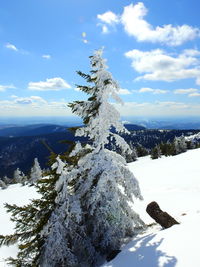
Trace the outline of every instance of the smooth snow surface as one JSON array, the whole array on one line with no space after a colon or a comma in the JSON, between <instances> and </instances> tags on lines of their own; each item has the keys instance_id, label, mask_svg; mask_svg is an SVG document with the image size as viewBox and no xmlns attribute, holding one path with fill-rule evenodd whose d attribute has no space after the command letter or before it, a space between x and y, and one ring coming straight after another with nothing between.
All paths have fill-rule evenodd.
<instances>
[{"instance_id":1,"label":"smooth snow surface","mask_svg":"<svg viewBox=\"0 0 200 267\"><path fill-rule=\"evenodd\" d=\"M163 211L166 211L182 224L176 225L166 230L162 230L158 224L151 227L144 233L138 236L125 246L122 251L114 260L103 265L103 267L200 267L199 247L200 231L200 166L199 162L200 156L200 149L196 149L173 157L163 157L156 160L152 160L148 157L141 158L137 161L129 164L130 169L139 181L144 199L144 201L137 200L133 207L147 224L154 222L145 211L147 204L152 201L157 201ZM0 234L8 234L13 232L13 223L9 220L9 216L3 207L3 203L15 203L20 206L29 202L27 200L38 197L33 187L17 185L12 185L4 190L0 190L0 217L1 227ZM17 250L16 246L9 247L0 247L0 267L7 266L3 259L11 256L15 257Z\"/></svg>"},{"instance_id":2,"label":"smooth snow surface","mask_svg":"<svg viewBox=\"0 0 200 267\"><path fill-rule=\"evenodd\" d=\"M154 222L145 211L147 204L153 201L157 201L163 211L166 211L182 224L176 225L163 231L159 225L155 225L151 227L144 233L138 236L125 246L122 251L114 260L103 265L103 267L200 267L199 247L200 229L200 166L199 162L200 156L200 149L196 149L173 157L163 157L156 160L152 160L148 157L141 158L137 161L129 164L129 166L140 183L141 190L144 198L143 202L137 202L134 208L141 216L147 224Z\"/></svg>"},{"instance_id":3,"label":"smooth snow surface","mask_svg":"<svg viewBox=\"0 0 200 267\"><path fill-rule=\"evenodd\" d=\"M6 189L2 190L1 188L0 191L0 226L1 224L0 231L0 235L12 234L14 231L13 229L15 224L11 221L10 220L10 214L6 212L6 210L4 207L4 203L15 204L19 206L22 206L28 203L30 198L31 199L38 198L38 195L34 187L22 186L20 185L22 184L14 184L16 185L11 185ZM17 247L18 246L14 245L9 247L5 246L0 247L0 267L11 266L6 264L5 259L9 257L15 257L17 253Z\"/></svg>"}]
</instances>

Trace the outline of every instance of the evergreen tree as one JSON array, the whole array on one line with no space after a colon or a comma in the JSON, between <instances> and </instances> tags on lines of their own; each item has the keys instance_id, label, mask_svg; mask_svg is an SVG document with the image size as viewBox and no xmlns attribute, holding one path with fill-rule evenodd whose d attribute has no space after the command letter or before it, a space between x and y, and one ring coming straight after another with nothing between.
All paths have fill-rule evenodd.
<instances>
[{"instance_id":1,"label":"evergreen tree","mask_svg":"<svg viewBox=\"0 0 200 267\"><path fill-rule=\"evenodd\" d=\"M6 185L9 185L10 184L12 180L6 176L4 176L2 180L3 180Z\"/></svg>"},{"instance_id":2,"label":"evergreen tree","mask_svg":"<svg viewBox=\"0 0 200 267\"><path fill-rule=\"evenodd\" d=\"M195 149L196 148L196 144L195 144L194 140L188 140L186 141L187 149Z\"/></svg>"},{"instance_id":3,"label":"evergreen tree","mask_svg":"<svg viewBox=\"0 0 200 267\"><path fill-rule=\"evenodd\" d=\"M0 188L5 189L7 188L7 186L5 182L1 179L0 180Z\"/></svg>"},{"instance_id":4,"label":"evergreen tree","mask_svg":"<svg viewBox=\"0 0 200 267\"><path fill-rule=\"evenodd\" d=\"M132 236L135 232L135 228L145 225L131 207L129 203L133 203L133 196L137 198L141 198L138 182L129 170L123 157L116 153L104 148L108 143L110 138L115 140L116 145L120 148L122 152L131 153L130 148L123 138L118 135L118 132L123 133L128 133L119 120L121 116L108 101L111 96L117 101L121 102L117 94L119 88L117 84L113 79L111 74L107 71L107 67L105 61L102 57L102 50L98 50L90 59L92 68L90 75L79 72L77 73L88 82L95 84L92 86L76 86L81 90L90 95L87 101L76 101L70 105L74 113L82 117L86 127L79 128L76 132L77 136L88 136L92 142L92 151L80 159L78 163L77 176L81 178L76 190L75 194L79 196L82 212L85 216L82 217L82 223L85 227L86 235L90 237L93 246L100 255L104 255L115 249L119 249L123 239L128 236ZM95 266L95 258L90 259L94 261L93 266ZM112 127L117 131L111 131Z\"/></svg>"},{"instance_id":5,"label":"evergreen tree","mask_svg":"<svg viewBox=\"0 0 200 267\"><path fill-rule=\"evenodd\" d=\"M127 152L129 153L124 153L126 154L121 156L124 156L127 162L132 162L137 160L137 156L138 157L136 148L134 147L131 141L130 141L129 145L131 150L131 153Z\"/></svg>"},{"instance_id":6,"label":"evergreen tree","mask_svg":"<svg viewBox=\"0 0 200 267\"><path fill-rule=\"evenodd\" d=\"M54 164L52 169L48 176L42 179L38 182L36 186L41 198L33 200L28 205L21 207L14 205L6 204L6 208L11 214L11 220L16 221L15 233L11 235L5 236L0 236L0 245L10 245L18 242L19 251L16 259L10 258L8 259L8 263L18 267L25 266L30 267L49 266L57 266L59 265L42 265L41 263L43 250L47 240L46 232L49 224L51 220L51 214L53 217L53 210L60 205L56 203L56 199L58 195L58 188L56 184L59 180L59 178L64 180L63 175L60 175L60 163L59 158L55 159L55 155L51 154L51 162L58 162L58 169ZM57 248L59 252L63 254L63 250L58 247L55 238L55 251ZM57 255L51 254L49 260L53 262L53 257ZM61 229L58 229L57 235L61 234L62 236L63 233L59 231ZM55 225L60 222L55 221ZM61 167L64 168L64 162ZM61 256L65 258L65 254ZM61 257L60 263L63 261ZM60 266L68 266L60 264ZM61 182L58 183L61 185Z\"/></svg>"},{"instance_id":7,"label":"evergreen tree","mask_svg":"<svg viewBox=\"0 0 200 267\"><path fill-rule=\"evenodd\" d=\"M183 135L179 137L175 137L174 139L175 153L176 155L184 152L187 151L187 145L185 139L185 138Z\"/></svg>"},{"instance_id":8,"label":"evergreen tree","mask_svg":"<svg viewBox=\"0 0 200 267\"><path fill-rule=\"evenodd\" d=\"M18 167L14 172L13 177L13 183L21 183L23 179L24 174L22 172Z\"/></svg>"},{"instance_id":9,"label":"evergreen tree","mask_svg":"<svg viewBox=\"0 0 200 267\"><path fill-rule=\"evenodd\" d=\"M169 142L169 140L167 143L163 143L163 141L160 145L161 155L169 156L174 155L174 144Z\"/></svg>"},{"instance_id":10,"label":"evergreen tree","mask_svg":"<svg viewBox=\"0 0 200 267\"><path fill-rule=\"evenodd\" d=\"M187 145L186 140L184 136L185 135L183 135L179 137L180 147L181 153L188 151L187 150Z\"/></svg>"},{"instance_id":11,"label":"evergreen tree","mask_svg":"<svg viewBox=\"0 0 200 267\"><path fill-rule=\"evenodd\" d=\"M157 158L161 157L161 150L159 145L156 145L151 151L151 158L154 159L159 159Z\"/></svg>"},{"instance_id":12,"label":"evergreen tree","mask_svg":"<svg viewBox=\"0 0 200 267\"><path fill-rule=\"evenodd\" d=\"M147 156L149 153L147 149L140 144L138 144L136 148L137 153L138 157L140 157Z\"/></svg>"},{"instance_id":13,"label":"evergreen tree","mask_svg":"<svg viewBox=\"0 0 200 267\"><path fill-rule=\"evenodd\" d=\"M34 184L35 183L40 179L42 178L42 171L37 158L34 159L34 164L32 168L31 169L30 178L29 180L30 184Z\"/></svg>"},{"instance_id":14,"label":"evergreen tree","mask_svg":"<svg viewBox=\"0 0 200 267\"><path fill-rule=\"evenodd\" d=\"M12 244L18 241L19 247L19 252L16 259L10 259L10 263L16 266L47 267L93 267L98 265L111 250L119 249L125 238L132 236L140 229L144 227L144 223L133 209L134 198L142 199L138 182L126 165L125 158L105 148L112 137L121 150L131 152L129 146L117 132L127 132L119 120L119 114L108 101L111 96L118 101L120 100L116 93L119 88L106 68L105 61L102 57L102 49L90 57L92 69L90 75L79 72L77 73L87 80L93 86L78 86L79 89L90 95L87 101L77 101L69 105L74 113L82 117L86 126L76 130L76 135L89 137L90 145L82 145L78 142L74 148L61 157L52 156L52 168L48 176L38 181L37 186L41 198L34 200L29 204L23 207L19 207L15 205L5 205L11 214L11 219L16 222L15 234L7 236L0 236L0 244ZM113 134L111 130L113 126L117 130Z\"/></svg>"}]
</instances>

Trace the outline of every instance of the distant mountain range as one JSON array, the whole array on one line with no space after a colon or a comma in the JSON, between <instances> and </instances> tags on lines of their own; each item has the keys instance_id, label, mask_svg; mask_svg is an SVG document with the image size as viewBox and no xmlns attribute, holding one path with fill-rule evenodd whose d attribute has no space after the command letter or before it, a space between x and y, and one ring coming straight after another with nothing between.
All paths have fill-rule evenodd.
<instances>
[{"instance_id":1,"label":"distant mountain range","mask_svg":"<svg viewBox=\"0 0 200 267\"><path fill-rule=\"evenodd\" d=\"M66 132L68 127L57 125L33 124L35 125L18 126L8 125L0 126L0 136L9 137L30 136L32 136L44 134L48 134L62 132Z\"/></svg>"},{"instance_id":2,"label":"distant mountain range","mask_svg":"<svg viewBox=\"0 0 200 267\"><path fill-rule=\"evenodd\" d=\"M33 125L18 126L8 125L0 126L0 137L13 137L28 136L32 136L48 134L59 133L66 133L70 127L69 126L65 126L50 124L35 124ZM138 130L144 130L145 128L144 126L140 126L133 124L125 124L125 126L129 131Z\"/></svg>"},{"instance_id":3,"label":"distant mountain range","mask_svg":"<svg viewBox=\"0 0 200 267\"><path fill-rule=\"evenodd\" d=\"M176 129L180 130L187 129L185 130L192 129L200 129L200 117L196 116L196 117L159 117L133 117L125 116L127 117L122 117L122 121L127 124L139 125L149 129ZM45 125L57 125L67 127L69 127L81 125L81 119L75 116L65 116L61 117L6 117L0 117L0 128L5 127L12 126L12 127L16 126Z\"/></svg>"},{"instance_id":4,"label":"distant mountain range","mask_svg":"<svg viewBox=\"0 0 200 267\"><path fill-rule=\"evenodd\" d=\"M33 125L20 126L8 125L2 125L0 128L0 178L6 175L12 178L14 170L20 168L24 173L28 174L35 158L37 157L42 168L48 168L48 159L51 152L58 154L64 153L68 148L68 144L62 141L74 141L79 140L82 142L86 141L86 138L81 138L75 137L73 133L70 130L68 126L64 126L51 124L35 124ZM198 130L169 130L147 129L143 126L139 126L134 124L125 124L125 127L130 131L131 135L123 134L123 136L128 143L131 143L135 148L139 143L146 148L149 149L162 142L172 141L175 136L179 136L183 134L187 136L198 133Z\"/></svg>"},{"instance_id":5,"label":"distant mountain range","mask_svg":"<svg viewBox=\"0 0 200 267\"><path fill-rule=\"evenodd\" d=\"M79 140L83 142L84 138L78 138L71 132L67 126L53 125L38 124L36 125L19 126L5 125L0 127L0 177L7 175L12 177L14 170L19 167L23 172L28 173L33 163L35 157L37 157L43 169L48 167L47 161L51 151L55 152L56 154L60 154L66 151L69 145L61 143L65 140L72 141ZM126 125L127 129L131 131L136 130L144 130L144 127L130 124Z\"/></svg>"}]
</instances>

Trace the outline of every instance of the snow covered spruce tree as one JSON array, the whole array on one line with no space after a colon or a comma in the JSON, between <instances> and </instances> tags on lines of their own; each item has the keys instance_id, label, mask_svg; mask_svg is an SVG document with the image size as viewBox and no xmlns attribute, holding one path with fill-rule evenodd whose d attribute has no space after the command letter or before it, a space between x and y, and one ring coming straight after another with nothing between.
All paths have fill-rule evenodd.
<instances>
[{"instance_id":1,"label":"snow covered spruce tree","mask_svg":"<svg viewBox=\"0 0 200 267\"><path fill-rule=\"evenodd\" d=\"M31 168L30 177L29 181L31 185L32 185L38 181L38 180L42 178L42 171L39 163L37 158L35 158L34 161L33 167Z\"/></svg>"},{"instance_id":2,"label":"snow covered spruce tree","mask_svg":"<svg viewBox=\"0 0 200 267\"><path fill-rule=\"evenodd\" d=\"M26 178L25 174L18 168L14 171L13 178L12 182L15 183L20 183L24 185Z\"/></svg>"},{"instance_id":3,"label":"snow covered spruce tree","mask_svg":"<svg viewBox=\"0 0 200 267\"><path fill-rule=\"evenodd\" d=\"M115 152L108 150L106 147L110 139L114 139L117 146L124 152L132 152L130 148L123 138L117 133L122 132L128 132L124 127L120 121L120 115L113 105L109 103L110 97L121 103L123 103L117 94L119 88L118 84L113 80L111 73L107 71L107 67L105 61L102 57L102 50L98 50L90 57L92 70L90 74L85 74L79 71L78 74L86 80L90 85L86 86L78 85L78 89L90 95L87 101L75 101L69 105L74 113L82 117L85 126L76 130L76 136L88 137L91 142L91 152L79 159L76 172L79 178L79 182L75 190L75 194L79 199L83 216L81 221L85 228L86 234L90 239L93 246L100 256L105 255L114 250L119 249L125 238L132 236L137 232L136 228L142 228L144 224L137 213L133 211L133 203L134 197L142 199L138 182L126 165L125 159ZM91 259L95 267L96 259Z\"/></svg>"},{"instance_id":4,"label":"snow covered spruce tree","mask_svg":"<svg viewBox=\"0 0 200 267\"><path fill-rule=\"evenodd\" d=\"M15 230L13 234L5 236L0 236L0 245L10 245L14 244L18 242L19 251L16 258L11 258L7 259L8 263L15 266L20 267L24 267L39 266L40 252L42 248L44 243L44 239L43 232L45 227L54 208L55 204L55 200L57 193L55 187L56 182L59 176L54 169L48 176L38 182L37 189L41 197L39 199L35 199L30 202L30 204L20 207L21 206L6 204L5 206L7 211L11 213L11 220L16 223Z\"/></svg>"},{"instance_id":5,"label":"snow covered spruce tree","mask_svg":"<svg viewBox=\"0 0 200 267\"><path fill-rule=\"evenodd\" d=\"M77 143L75 151L79 148L79 154L69 156L71 148L63 155L59 156L52 154L50 162L51 168L50 172L35 184L37 188L40 198L32 200L29 204L21 207L14 205L6 204L7 211L11 213L11 220L16 223L15 231L12 235L0 236L0 245L11 245L18 242L19 251L16 258L11 258L7 259L8 263L15 266L20 267L78 267L93 266L91 261L92 257L98 256L94 248L91 243L90 238L86 236L84 225L81 224L82 213L80 206L79 196L75 196L75 190L77 175L76 167L78 159L89 151L87 146L80 148L80 144Z\"/></svg>"},{"instance_id":6,"label":"snow covered spruce tree","mask_svg":"<svg viewBox=\"0 0 200 267\"><path fill-rule=\"evenodd\" d=\"M86 125L76 130L76 136L88 137L90 145L84 145L78 142L72 150L67 151L65 155L52 158L52 169L47 177L43 177L37 184L38 190L41 196L39 199L33 200L28 205L21 207L14 205L5 205L11 213L11 219L16 222L15 234L6 236L0 236L0 245L4 244L8 245L18 242L19 251L16 259L10 259L10 263L18 267L94 267L99 265L112 250L119 249L125 238L133 236L139 229L143 228L144 224L137 213L133 209L133 198L142 198L137 180L129 170L123 157L105 148L112 137L118 146L125 151L131 151L126 142L115 132L127 132L119 120L119 114L108 101L110 97L120 101L116 93L119 88L108 71L102 56L102 50L98 50L91 58L91 75L77 72L89 82L94 84L90 86L78 86L79 89L90 95L87 101L79 101L69 104L75 114L80 115ZM110 131L114 127L117 131Z\"/></svg>"}]
</instances>

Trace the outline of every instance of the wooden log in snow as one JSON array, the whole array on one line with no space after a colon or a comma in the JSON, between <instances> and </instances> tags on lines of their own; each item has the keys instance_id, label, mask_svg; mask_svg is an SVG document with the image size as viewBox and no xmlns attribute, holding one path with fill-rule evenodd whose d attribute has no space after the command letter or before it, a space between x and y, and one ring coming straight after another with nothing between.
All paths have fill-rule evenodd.
<instances>
[{"instance_id":1,"label":"wooden log in snow","mask_svg":"<svg viewBox=\"0 0 200 267\"><path fill-rule=\"evenodd\" d=\"M147 213L159 224L164 228L168 228L176 224L180 224L175 219L166 212L162 211L159 206L157 202L153 201L154 202L149 203L146 209Z\"/></svg>"}]
</instances>

